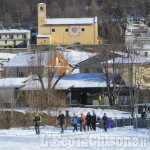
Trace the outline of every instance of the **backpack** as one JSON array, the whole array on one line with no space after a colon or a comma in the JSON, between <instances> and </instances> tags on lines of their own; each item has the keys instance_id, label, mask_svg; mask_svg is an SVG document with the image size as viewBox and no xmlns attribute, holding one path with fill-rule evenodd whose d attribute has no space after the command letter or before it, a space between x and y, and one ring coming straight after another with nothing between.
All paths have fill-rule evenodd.
<instances>
[{"instance_id":1,"label":"backpack","mask_svg":"<svg viewBox=\"0 0 150 150\"><path fill-rule=\"evenodd\" d=\"M41 123L42 121L42 116L40 116L40 120L37 122Z\"/></svg>"}]
</instances>

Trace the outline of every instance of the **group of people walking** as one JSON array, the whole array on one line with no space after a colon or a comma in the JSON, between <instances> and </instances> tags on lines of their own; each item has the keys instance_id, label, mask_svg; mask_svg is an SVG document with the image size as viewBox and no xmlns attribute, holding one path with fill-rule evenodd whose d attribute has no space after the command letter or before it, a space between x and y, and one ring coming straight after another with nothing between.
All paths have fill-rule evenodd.
<instances>
[{"instance_id":1,"label":"group of people walking","mask_svg":"<svg viewBox=\"0 0 150 150\"><path fill-rule=\"evenodd\" d=\"M74 113L72 118L71 123L74 128L73 127L73 132L78 131L78 126L79 124L80 131L86 131L86 125L87 127L87 131L91 130L96 131L96 124L98 120L96 117L96 115L94 111L92 116L90 113L89 111L86 116L86 118L82 112L80 118L77 117L75 113ZM59 119L59 123L61 128L61 132L63 133L64 129L63 130L64 122L66 126L66 116L65 118L64 113L63 115L61 110L59 114L59 115L56 119L56 124L58 119ZM107 131L108 124L108 122L110 126L110 123L108 117L107 118L106 113L104 113L104 116L102 118L103 126L105 131Z\"/></svg>"},{"instance_id":2,"label":"group of people walking","mask_svg":"<svg viewBox=\"0 0 150 150\"><path fill-rule=\"evenodd\" d=\"M79 124L80 131L86 131L86 128L88 132L90 130L96 131L96 124L99 119L98 117L98 120L94 111L92 116L89 111L86 116L86 118L83 113L80 114L82 115L78 118L74 112L73 116L71 120L71 123L73 127L73 132L78 131L78 126ZM60 110L59 115L56 119L56 124L58 125L59 123L61 130L62 134L64 131L64 124L66 127L66 118L64 114ZM39 127L42 121L42 118L37 112L34 120L35 124L35 128L36 134L40 134L40 130ZM107 118L106 113L104 113L104 116L102 118L103 126L105 131L107 131L107 128L110 124L108 117ZM86 127L87 125L87 128Z\"/></svg>"},{"instance_id":3,"label":"group of people walking","mask_svg":"<svg viewBox=\"0 0 150 150\"><path fill-rule=\"evenodd\" d=\"M96 130L96 122L97 122L96 118L96 114L94 112L92 117L89 111L86 117L82 114L84 113L81 113L81 116L78 122L78 118L74 112L74 114L71 122L73 126L74 127L73 132L76 131L78 131L78 127L77 129L78 123L80 127L80 131L84 130L85 132L86 130L86 126L87 124L87 128L88 132L90 128L90 130Z\"/></svg>"}]
</instances>

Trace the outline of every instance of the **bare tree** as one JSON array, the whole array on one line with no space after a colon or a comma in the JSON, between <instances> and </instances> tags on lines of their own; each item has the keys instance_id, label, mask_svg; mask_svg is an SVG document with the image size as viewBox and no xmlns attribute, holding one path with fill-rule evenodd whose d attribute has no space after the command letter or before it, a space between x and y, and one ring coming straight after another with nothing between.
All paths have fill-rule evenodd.
<instances>
[{"instance_id":1,"label":"bare tree","mask_svg":"<svg viewBox=\"0 0 150 150\"><path fill-rule=\"evenodd\" d=\"M68 68L66 60L63 59L63 57L59 57L60 55L55 51L49 51L42 53L38 53L32 56L31 65L30 69L31 69L33 75L33 79L32 80L36 82L37 81L40 85L40 90L38 91L33 91L30 93L31 97L30 99L34 99L36 105L38 110L39 108L42 110L46 108L50 109L50 108L54 107L63 106L65 105L65 101L66 97L65 94L57 91L55 91L55 87L59 81L60 80L65 76L67 68Z\"/></svg>"}]
</instances>

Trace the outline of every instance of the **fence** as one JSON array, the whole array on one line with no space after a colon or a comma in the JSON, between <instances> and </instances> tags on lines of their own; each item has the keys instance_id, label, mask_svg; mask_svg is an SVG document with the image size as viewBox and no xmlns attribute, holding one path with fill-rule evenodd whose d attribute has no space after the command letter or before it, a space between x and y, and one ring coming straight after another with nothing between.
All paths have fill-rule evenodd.
<instances>
[{"instance_id":1,"label":"fence","mask_svg":"<svg viewBox=\"0 0 150 150\"><path fill-rule=\"evenodd\" d=\"M134 124L134 119L129 117L130 118L123 118L119 119L115 118L116 119L109 118L109 120L111 124L111 128L120 127L129 126L133 126ZM103 124L102 120L97 121L99 122L99 128L103 128Z\"/></svg>"},{"instance_id":2,"label":"fence","mask_svg":"<svg viewBox=\"0 0 150 150\"><path fill-rule=\"evenodd\" d=\"M111 128L120 127L129 126L133 126L135 129L140 128L145 128L150 129L150 118L132 118L128 117L130 118L126 118L116 119L118 118L112 119L110 117L109 121L111 122ZM99 128L103 128L103 124L102 120L99 120L98 123L99 123L98 126Z\"/></svg>"},{"instance_id":3,"label":"fence","mask_svg":"<svg viewBox=\"0 0 150 150\"><path fill-rule=\"evenodd\" d=\"M134 128L150 128L150 118L135 118L134 121Z\"/></svg>"}]
</instances>

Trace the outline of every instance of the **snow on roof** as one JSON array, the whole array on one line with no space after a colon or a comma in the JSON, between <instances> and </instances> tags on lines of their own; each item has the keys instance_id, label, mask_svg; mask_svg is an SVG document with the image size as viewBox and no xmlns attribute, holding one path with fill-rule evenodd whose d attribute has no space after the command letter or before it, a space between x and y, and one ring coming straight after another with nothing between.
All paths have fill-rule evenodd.
<instances>
[{"instance_id":1,"label":"snow on roof","mask_svg":"<svg viewBox=\"0 0 150 150\"><path fill-rule=\"evenodd\" d=\"M71 65L74 66L78 64L78 63L87 59L96 55L97 55L97 53L93 53L82 50L73 50L65 49L67 50L62 51L64 50L60 50L58 51L63 58Z\"/></svg>"},{"instance_id":2,"label":"snow on roof","mask_svg":"<svg viewBox=\"0 0 150 150\"><path fill-rule=\"evenodd\" d=\"M16 54L6 53L0 53L0 64L1 62L4 66L7 62L8 64L8 59L12 60L11 59L15 56L16 56Z\"/></svg>"},{"instance_id":3,"label":"snow on roof","mask_svg":"<svg viewBox=\"0 0 150 150\"><path fill-rule=\"evenodd\" d=\"M26 29L0 29L0 33L4 33L2 34L9 33L7 34L12 33L19 33L17 34L22 33L30 33L30 30Z\"/></svg>"},{"instance_id":4,"label":"snow on roof","mask_svg":"<svg viewBox=\"0 0 150 150\"><path fill-rule=\"evenodd\" d=\"M46 38L50 37L50 34L39 34L38 33L37 38Z\"/></svg>"},{"instance_id":5,"label":"snow on roof","mask_svg":"<svg viewBox=\"0 0 150 150\"><path fill-rule=\"evenodd\" d=\"M0 79L0 88L19 88L20 86L24 85L24 83L22 83L28 79L27 77L25 78L4 78Z\"/></svg>"},{"instance_id":6,"label":"snow on roof","mask_svg":"<svg viewBox=\"0 0 150 150\"><path fill-rule=\"evenodd\" d=\"M107 87L106 81L104 73L100 73L98 74L66 74L57 84L55 88L57 90L66 90L70 88L70 87L77 88L96 88ZM37 79L37 76L32 76L32 78L25 83L25 86L20 90L41 90L41 85L39 81L33 79ZM47 87L47 78L46 75L43 79L45 90ZM55 75L52 81L52 85L54 84L57 79L59 75ZM112 74L109 75L112 76Z\"/></svg>"},{"instance_id":7,"label":"snow on roof","mask_svg":"<svg viewBox=\"0 0 150 150\"><path fill-rule=\"evenodd\" d=\"M109 52L123 56L127 56L127 53L126 53L122 51L117 51L109 50Z\"/></svg>"},{"instance_id":8,"label":"snow on roof","mask_svg":"<svg viewBox=\"0 0 150 150\"><path fill-rule=\"evenodd\" d=\"M145 57L138 55L130 54L130 57L121 57L115 58L113 61L113 59L108 61L109 64L115 63L118 64L119 63L126 64L130 63L128 64L132 63L135 64L139 64L150 63L150 57Z\"/></svg>"},{"instance_id":9,"label":"snow on roof","mask_svg":"<svg viewBox=\"0 0 150 150\"><path fill-rule=\"evenodd\" d=\"M46 4L44 3L39 3L36 5L42 5L46 6Z\"/></svg>"},{"instance_id":10,"label":"snow on roof","mask_svg":"<svg viewBox=\"0 0 150 150\"><path fill-rule=\"evenodd\" d=\"M40 53L24 53L20 53L17 55L9 62L5 65L4 64L4 68L16 67L20 67L37 66L42 66L46 65L47 61L54 56L54 53L59 52L62 57L71 65L73 66L78 64L79 62L84 60L97 54L93 53L91 53L81 50L58 50L56 51L48 51ZM39 63L40 56L42 59Z\"/></svg>"},{"instance_id":11,"label":"snow on roof","mask_svg":"<svg viewBox=\"0 0 150 150\"><path fill-rule=\"evenodd\" d=\"M80 73L79 69L74 69L72 72L72 74L76 74Z\"/></svg>"},{"instance_id":12,"label":"snow on roof","mask_svg":"<svg viewBox=\"0 0 150 150\"><path fill-rule=\"evenodd\" d=\"M70 87L77 88L94 88L107 87L105 76L102 72L101 74L68 74L63 78L59 81L55 88L57 90L69 89Z\"/></svg>"},{"instance_id":13,"label":"snow on roof","mask_svg":"<svg viewBox=\"0 0 150 150\"><path fill-rule=\"evenodd\" d=\"M137 29L139 27L147 27L147 25L146 25L141 21L138 23L133 22L135 21L128 21L127 27L131 28L129 27Z\"/></svg>"},{"instance_id":14,"label":"snow on roof","mask_svg":"<svg viewBox=\"0 0 150 150\"><path fill-rule=\"evenodd\" d=\"M18 54L8 53L0 53L0 59L6 59L10 58L11 59Z\"/></svg>"},{"instance_id":15,"label":"snow on roof","mask_svg":"<svg viewBox=\"0 0 150 150\"><path fill-rule=\"evenodd\" d=\"M94 18L58 18L46 19L46 24L93 24L97 22L97 17L92 17Z\"/></svg>"},{"instance_id":16,"label":"snow on roof","mask_svg":"<svg viewBox=\"0 0 150 150\"><path fill-rule=\"evenodd\" d=\"M44 66L50 58L54 55L54 51L46 51L48 52L39 53L35 53L35 54L30 52L22 53L20 53L14 57L14 58L5 65L4 64L4 68L18 67L22 67L37 66Z\"/></svg>"}]
</instances>

